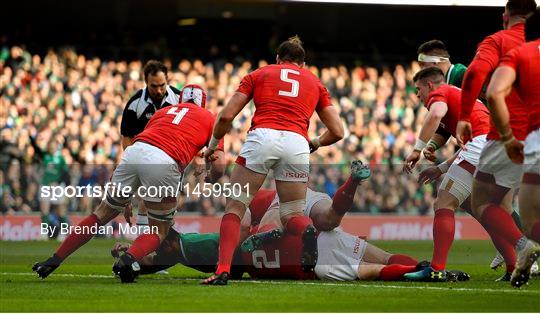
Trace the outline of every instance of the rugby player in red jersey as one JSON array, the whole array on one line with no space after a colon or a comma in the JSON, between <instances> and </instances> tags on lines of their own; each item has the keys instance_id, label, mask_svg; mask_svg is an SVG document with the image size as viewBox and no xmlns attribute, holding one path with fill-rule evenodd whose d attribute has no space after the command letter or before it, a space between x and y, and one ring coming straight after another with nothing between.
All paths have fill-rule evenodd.
<instances>
[{"instance_id":1,"label":"rugby player in red jersey","mask_svg":"<svg viewBox=\"0 0 540 314\"><path fill-rule=\"evenodd\" d=\"M234 251L238 244L240 233L240 222L253 197L263 183L270 169L274 172L277 192L281 201L279 210L286 232L312 239L311 244L315 242L315 229L311 224L311 219L301 214L304 208L309 168L309 153L321 146L331 145L343 138L344 128L336 111L332 106L329 94L317 77L304 67L305 52L300 39L296 36L284 42L277 49L276 64L265 66L245 76L242 80L238 89L218 116L214 129L213 137L205 156L210 157L218 142L229 130L233 120L252 98L256 108L246 140L236 161L236 165L231 176L231 183L241 185L243 189L239 197L233 196L227 199L225 214L221 220L220 235L219 263L215 274L201 283L213 285L226 285ZM320 136L308 141L307 134L310 118L315 111L328 129ZM306 261L313 260L317 256L305 256Z\"/></svg>"},{"instance_id":2,"label":"rugby player in red jersey","mask_svg":"<svg viewBox=\"0 0 540 314\"><path fill-rule=\"evenodd\" d=\"M157 187L161 195L141 195L148 209L150 230L158 229L157 233L141 234L126 253L119 261L118 272L123 282L132 282L131 264L157 249L169 230L176 208L176 192L179 184L181 184L183 171L197 153L209 143L215 118L211 112L205 109L205 93L199 86L189 101L158 110L141 133L134 138L134 143L126 149L120 163L116 168L110 182L119 187L131 187L129 192L121 193L108 190L105 198L92 214L77 225L82 232L69 234L55 253L45 261L36 263L32 268L41 278L45 278L51 273L70 255L94 236L92 230L109 222L125 209L134 193L142 186L147 192L149 187ZM213 154L216 172L222 170L222 165L217 161L222 151Z\"/></svg>"},{"instance_id":3,"label":"rugby player in red jersey","mask_svg":"<svg viewBox=\"0 0 540 314\"><path fill-rule=\"evenodd\" d=\"M509 281L516 261L514 246L510 244L509 238L521 233L521 224L518 213L514 211L512 206L514 190L518 188L522 174L522 166L511 162L504 152L504 146L494 125L492 123L487 138L488 140L480 156L480 160L474 177L471 202L474 215L489 233L500 255L493 260L491 267L495 269L506 261L506 273L496 281ZM503 56L512 49L524 43L524 22L526 17L536 9L536 4L534 0L511 0L507 2L503 16L503 25L504 29L486 37L479 45L476 54L465 75L462 90L460 119L457 129L457 139L462 148L471 137L471 111L484 86L488 84L491 76ZM517 139L523 141L526 135L527 115L524 103L516 91L511 91L506 100L510 114L510 124Z\"/></svg>"},{"instance_id":4,"label":"rugby player in red jersey","mask_svg":"<svg viewBox=\"0 0 540 314\"><path fill-rule=\"evenodd\" d=\"M537 9L533 15L527 19L525 26L525 38L527 42L521 46L512 50L503 57L499 66L494 73L487 91L487 95L494 123L507 152L508 157L517 164L523 164L523 177L520 188L519 199L520 210L523 218L524 232L532 241L519 233L511 234L511 245L516 248L518 255L516 265L511 277L511 284L517 288L528 282L531 267L540 255L540 246L535 241L540 242L540 9ZM524 146L517 138L511 124L511 114L507 102L507 97L512 90L518 93L524 102L528 118L527 133ZM496 231L502 234L508 233L505 229Z\"/></svg>"},{"instance_id":5,"label":"rugby player in red jersey","mask_svg":"<svg viewBox=\"0 0 540 314\"><path fill-rule=\"evenodd\" d=\"M426 183L438 179L443 173L447 173L439 187L436 199L433 206L435 211L433 229L434 248L431 266L417 273L407 274L407 279L416 280L445 281L446 274L445 269L448 253L454 239L455 225L454 210L459 207L469 198L471 192L472 178L481 151L485 143L485 139L489 129L489 110L478 100L474 106L472 115L473 127L473 138L464 149L459 150L453 157L437 166L426 169L419 176L419 183ZM461 90L454 86L443 84L444 76L441 70L435 67L420 70L413 79L418 90L418 96L429 110L413 150L405 160L404 171L410 173L419 160L428 140L432 137L439 126L443 127L447 132L455 137L460 108ZM447 139L443 139L439 145L443 146Z\"/></svg>"}]
</instances>

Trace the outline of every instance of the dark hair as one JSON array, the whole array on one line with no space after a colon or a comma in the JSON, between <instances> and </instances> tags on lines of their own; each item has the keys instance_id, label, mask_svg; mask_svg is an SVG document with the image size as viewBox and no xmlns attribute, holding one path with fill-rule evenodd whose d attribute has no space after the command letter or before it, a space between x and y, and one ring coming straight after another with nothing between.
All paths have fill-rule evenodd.
<instances>
[{"instance_id":1,"label":"dark hair","mask_svg":"<svg viewBox=\"0 0 540 314\"><path fill-rule=\"evenodd\" d=\"M420 80L424 80L426 79L431 81L435 83L439 83L443 81L444 79L444 74L440 68L436 67L430 67L426 68L421 70L422 71L417 72L413 78L413 81L416 82Z\"/></svg>"},{"instance_id":2,"label":"dark hair","mask_svg":"<svg viewBox=\"0 0 540 314\"><path fill-rule=\"evenodd\" d=\"M145 81L146 81L149 75L155 75L159 72L163 72L167 77L167 68L162 62L155 60L149 60L145 65L143 70L144 76Z\"/></svg>"},{"instance_id":3,"label":"dark hair","mask_svg":"<svg viewBox=\"0 0 540 314\"><path fill-rule=\"evenodd\" d=\"M505 7L509 15L513 16L516 15L527 15L535 11L536 9L536 4L535 0L509 0L506 5Z\"/></svg>"},{"instance_id":4,"label":"dark hair","mask_svg":"<svg viewBox=\"0 0 540 314\"><path fill-rule=\"evenodd\" d=\"M534 13L526 20L525 25L525 37L526 41L532 41L540 38L540 7L538 7Z\"/></svg>"},{"instance_id":5,"label":"dark hair","mask_svg":"<svg viewBox=\"0 0 540 314\"><path fill-rule=\"evenodd\" d=\"M280 60L285 61L299 63L303 63L305 58L305 51L302 45L303 44L299 37L296 35L283 42L279 46L277 50L277 54L279 55Z\"/></svg>"},{"instance_id":6,"label":"dark hair","mask_svg":"<svg viewBox=\"0 0 540 314\"><path fill-rule=\"evenodd\" d=\"M417 51L417 54L424 53L428 53L430 52L437 56L449 58L450 56L446 46L442 41L435 39L432 40L428 41L420 45Z\"/></svg>"}]
</instances>

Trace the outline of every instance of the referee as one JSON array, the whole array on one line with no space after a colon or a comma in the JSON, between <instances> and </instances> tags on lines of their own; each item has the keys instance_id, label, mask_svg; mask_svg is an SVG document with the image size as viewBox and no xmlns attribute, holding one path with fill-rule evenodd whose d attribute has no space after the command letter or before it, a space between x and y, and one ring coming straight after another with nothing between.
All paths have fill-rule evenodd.
<instances>
[{"instance_id":1,"label":"referee","mask_svg":"<svg viewBox=\"0 0 540 314\"><path fill-rule=\"evenodd\" d=\"M143 70L146 87L137 91L133 97L129 100L124 109L122 117L120 130L122 137L122 146L124 150L133 143L134 137L143 131L145 127L155 112L160 109L180 102L180 91L172 86L168 85L167 72L166 66L161 62L154 60L150 60L145 65ZM137 225L148 225L148 219L144 202L140 201L138 210L137 221Z\"/></svg>"},{"instance_id":2,"label":"referee","mask_svg":"<svg viewBox=\"0 0 540 314\"><path fill-rule=\"evenodd\" d=\"M146 88L138 90L134 96L129 100L124 109L121 122L122 147L125 149L133 143L133 138L143 131L148 122L155 112L160 109L174 104L178 104L180 99L180 91L172 86L168 85L167 74L167 67L162 63L156 60L152 60L147 62L143 69Z\"/></svg>"}]
</instances>

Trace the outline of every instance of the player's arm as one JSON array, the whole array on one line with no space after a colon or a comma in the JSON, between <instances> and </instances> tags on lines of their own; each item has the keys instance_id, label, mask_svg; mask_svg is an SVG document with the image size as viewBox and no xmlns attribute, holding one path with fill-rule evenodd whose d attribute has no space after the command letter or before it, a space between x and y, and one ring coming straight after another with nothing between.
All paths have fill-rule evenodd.
<instances>
[{"instance_id":1,"label":"player's arm","mask_svg":"<svg viewBox=\"0 0 540 314\"><path fill-rule=\"evenodd\" d=\"M439 126L434 135L432 136L423 152L425 158L433 162L436 162L436 157L435 152L441 147L445 145L448 140L452 135L440 125Z\"/></svg>"},{"instance_id":2,"label":"player's arm","mask_svg":"<svg viewBox=\"0 0 540 314\"><path fill-rule=\"evenodd\" d=\"M512 130L509 123L509 114L505 100L506 96L511 92L512 86L516 78L515 70L507 66L501 66L494 73L487 91L487 97L490 104L489 108L491 112L492 118L495 125L501 136L505 136L507 138L500 138L504 141L508 139L512 136Z\"/></svg>"},{"instance_id":3,"label":"player's arm","mask_svg":"<svg viewBox=\"0 0 540 314\"><path fill-rule=\"evenodd\" d=\"M484 85L487 78L497 65L500 59L497 42L493 38L489 37L481 43L475 57L469 66L464 76L462 85L461 104L460 118L456 130L456 138L459 145L463 148L466 143L472 139L472 127L470 119L473 108L482 91Z\"/></svg>"},{"instance_id":4,"label":"player's arm","mask_svg":"<svg viewBox=\"0 0 540 314\"><path fill-rule=\"evenodd\" d=\"M417 162L419 161L421 152L427 145L427 143L435 133L439 126L442 119L446 114L448 110L448 107L446 103L442 101L434 101L431 105L417 140L415 144L413 152L406 158L404 168L403 170L408 173L411 173Z\"/></svg>"},{"instance_id":5,"label":"player's arm","mask_svg":"<svg viewBox=\"0 0 540 314\"><path fill-rule=\"evenodd\" d=\"M211 183L215 183L216 182L225 174L226 163L224 151L219 149L215 151L214 155L216 158L215 160L211 161L211 168L209 176Z\"/></svg>"},{"instance_id":6,"label":"player's arm","mask_svg":"<svg viewBox=\"0 0 540 314\"><path fill-rule=\"evenodd\" d=\"M137 113L130 106L142 95L138 92L129 100L124 109L122 116L120 128L121 140L122 147L124 150L133 143L133 138L143 130L139 127L139 122L137 118Z\"/></svg>"},{"instance_id":7,"label":"player's arm","mask_svg":"<svg viewBox=\"0 0 540 314\"><path fill-rule=\"evenodd\" d=\"M123 150L124 150L133 143L133 137L125 136L122 135L121 138L121 143Z\"/></svg>"},{"instance_id":8,"label":"player's arm","mask_svg":"<svg viewBox=\"0 0 540 314\"><path fill-rule=\"evenodd\" d=\"M462 84L461 109L460 120L470 122L470 119L473 108L476 101L479 97L486 80L498 64L500 59L498 43L493 38L489 37L480 44L475 57L467 69Z\"/></svg>"},{"instance_id":9,"label":"player's arm","mask_svg":"<svg viewBox=\"0 0 540 314\"><path fill-rule=\"evenodd\" d=\"M230 129L234 119L242 110L248 103L250 99L247 95L241 92L236 92L231 98L227 104L222 110L219 114L214 125L212 137L208 146L208 150L205 156L207 157L213 154L220 141Z\"/></svg>"},{"instance_id":10,"label":"player's arm","mask_svg":"<svg viewBox=\"0 0 540 314\"><path fill-rule=\"evenodd\" d=\"M327 129L322 135L314 139L310 139L310 146L312 151L317 149L318 147L331 145L342 139L344 136L344 128L340 118L337 112L333 106L327 106L317 112L319 117Z\"/></svg>"},{"instance_id":11,"label":"player's arm","mask_svg":"<svg viewBox=\"0 0 540 314\"><path fill-rule=\"evenodd\" d=\"M512 161L519 164L523 162L524 158L523 151L523 144L515 139L509 121L509 114L505 100L506 96L511 92L512 86L516 79L516 73L515 69L509 66L502 65L496 69L491 79L487 92L487 97L490 104L489 108L490 110L493 122L497 129L505 146L508 155Z\"/></svg>"}]
</instances>

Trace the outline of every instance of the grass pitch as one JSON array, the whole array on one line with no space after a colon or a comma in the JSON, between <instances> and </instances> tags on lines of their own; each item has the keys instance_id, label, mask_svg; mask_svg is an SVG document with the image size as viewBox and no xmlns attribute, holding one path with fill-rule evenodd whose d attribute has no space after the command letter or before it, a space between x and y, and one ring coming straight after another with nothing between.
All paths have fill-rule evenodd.
<instances>
[{"instance_id":1,"label":"grass pitch","mask_svg":"<svg viewBox=\"0 0 540 314\"><path fill-rule=\"evenodd\" d=\"M518 290L511 287L508 282L494 282L503 272L489 270L489 263L496 253L490 242L484 241L455 241L450 257L448 269L459 269L469 272L473 278L469 282L453 283L369 282L355 282L347 283L312 281L254 281L250 280L234 281L223 287L203 286L198 284L206 275L182 266L171 267L169 275L141 276L136 284L123 285L110 274L113 258L108 254L114 241L97 239L92 241L72 256L48 278L43 281L30 271L32 264L49 256L59 244L55 241L41 242L0 242L0 311L7 312L245 312L538 312L540 308L540 277L533 278L528 286ZM391 252L409 254L420 259L427 259L431 256L432 241L379 241L373 243Z\"/></svg>"}]
</instances>

